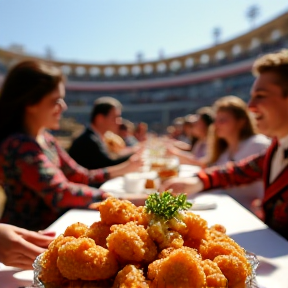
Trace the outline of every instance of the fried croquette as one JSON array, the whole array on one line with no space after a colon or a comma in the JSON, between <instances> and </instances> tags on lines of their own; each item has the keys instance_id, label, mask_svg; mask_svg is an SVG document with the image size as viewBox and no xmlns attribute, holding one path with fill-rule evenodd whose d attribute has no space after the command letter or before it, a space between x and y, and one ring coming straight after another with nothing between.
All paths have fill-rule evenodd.
<instances>
[{"instance_id":1,"label":"fried croquette","mask_svg":"<svg viewBox=\"0 0 288 288\"><path fill-rule=\"evenodd\" d=\"M250 265L247 260L245 256L237 251L234 246L233 246L226 242L203 241L199 249L199 253L202 255L203 259L209 259L213 261L215 257L219 256L220 255L229 255L237 257L245 266L246 267L250 267Z\"/></svg>"},{"instance_id":2,"label":"fried croquette","mask_svg":"<svg viewBox=\"0 0 288 288\"><path fill-rule=\"evenodd\" d=\"M208 259L206 259L201 262L204 272L206 276L206 283L207 287L220 288L226 288L228 284L228 281L219 268L216 263Z\"/></svg>"},{"instance_id":3,"label":"fried croquette","mask_svg":"<svg viewBox=\"0 0 288 288\"><path fill-rule=\"evenodd\" d=\"M177 232L169 229L168 224L163 221L152 221L150 225L148 226L147 231L153 241L155 241L158 245L160 250L170 247L176 248L180 248L182 247L184 242L182 236Z\"/></svg>"},{"instance_id":4,"label":"fried croquette","mask_svg":"<svg viewBox=\"0 0 288 288\"><path fill-rule=\"evenodd\" d=\"M116 254L118 259L122 262L138 263L142 262L149 263L156 259L157 253L157 248L156 246L143 226L138 225L134 222L129 222L129 223L122 225L123 224L111 226L111 234L107 238L107 244L109 251L110 251Z\"/></svg>"},{"instance_id":5,"label":"fried croquette","mask_svg":"<svg viewBox=\"0 0 288 288\"><path fill-rule=\"evenodd\" d=\"M182 221L186 224L187 228L185 232L183 235L185 239L192 239L197 240L206 239L207 231L208 228L207 221L202 218L198 215L195 214L191 212L185 212L187 213L182 213L181 217Z\"/></svg>"},{"instance_id":6,"label":"fried croquette","mask_svg":"<svg viewBox=\"0 0 288 288\"><path fill-rule=\"evenodd\" d=\"M50 243L48 248L42 255L40 263L42 268L40 273L39 278L43 283L51 283L53 282L58 284L65 282L65 278L63 276L60 272L57 266L58 252L59 248L66 243L67 243L72 241L76 239L73 237L65 237L61 235L54 240Z\"/></svg>"},{"instance_id":7,"label":"fried croquette","mask_svg":"<svg viewBox=\"0 0 288 288\"><path fill-rule=\"evenodd\" d=\"M88 228L88 226L82 223L78 222L67 227L64 233L64 236L74 236L72 237L78 238L85 235L86 232Z\"/></svg>"},{"instance_id":8,"label":"fried croquette","mask_svg":"<svg viewBox=\"0 0 288 288\"><path fill-rule=\"evenodd\" d=\"M127 265L120 271L119 271L116 277L112 288L149 288L149 281L144 278L143 272L141 269L137 269L134 265Z\"/></svg>"},{"instance_id":9,"label":"fried croquette","mask_svg":"<svg viewBox=\"0 0 288 288\"><path fill-rule=\"evenodd\" d=\"M207 239L209 241L211 240L215 242L220 242L227 243L235 248L236 251L242 255L245 256L245 250L231 238L227 235L221 232L214 230L209 229Z\"/></svg>"},{"instance_id":10,"label":"fried croquette","mask_svg":"<svg viewBox=\"0 0 288 288\"><path fill-rule=\"evenodd\" d=\"M101 221L106 224L108 225L121 224L125 224L131 221L137 221L140 217L139 213L136 206L134 204L127 200L121 200L111 197L109 197L99 205L99 209L101 216Z\"/></svg>"},{"instance_id":11,"label":"fried croquette","mask_svg":"<svg viewBox=\"0 0 288 288\"><path fill-rule=\"evenodd\" d=\"M219 224L216 224L212 226L211 225L210 230L214 231L212 230L214 230L225 234L226 233L226 229L223 225Z\"/></svg>"},{"instance_id":12,"label":"fried croquette","mask_svg":"<svg viewBox=\"0 0 288 288\"><path fill-rule=\"evenodd\" d=\"M199 257L196 251L187 247L183 247L172 251L168 257L155 261L148 266L148 278L152 280L150 287L155 288L161 288L163 287L176 288L180 287L185 288L201 288L206 287L206 277L203 269L201 263L201 257Z\"/></svg>"},{"instance_id":13,"label":"fried croquette","mask_svg":"<svg viewBox=\"0 0 288 288\"><path fill-rule=\"evenodd\" d=\"M172 247L168 247L170 248L166 248L161 251L158 255L157 257L158 259L162 259L168 257L172 252L173 251L176 249Z\"/></svg>"},{"instance_id":14,"label":"fried croquette","mask_svg":"<svg viewBox=\"0 0 288 288\"><path fill-rule=\"evenodd\" d=\"M197 240L193 239L184 239L184 246L186 246L197 250L198 252L199 250L199 248L202 242L202 240L196 239Z\"/></svg>"},{"instance_id":15,"label":"fried croquette","mask_svg":"<svg viewBox=\"0 0 288 288\"><path fill-rule=\"evenodd\" d=\"M94 222L87 230L85 234L85 236L94 240L96 244L104 248L107 248L106 241L106 239L110 233L110 228L111 226L106 224L102 222Z\"/></svg>"},{"instance_id":16,"label":"fried croquette","mask_svg":"<svg viewBox=\"0 0 288 288\"><path fill-rule=\"evenodd\" d=\"M247 266L241 261L237 257L230 255L219 255L213 260L218 266L222 272L228 280L228 287L230 288L234 288L246 287L245 283L247 276L251 273L250 269L247 269Z\"/></svg>"},{"instance_id":17,"label":"fried croquette","mask_svg":"<svg viewBox=\"0 0 288 288\"><path fill-rule=\"evenodd\" d=\"M136 208L138 213L135 221L138 225L142 225L146 228L147 228L151 221L153 217L151 214L147 213L146 212L146 208L143 206L139 206L137 207Z\"/></svg>"},{"instance_id":18,"label":"fried croquette","mask_svg":"<svg viewBox=\"0 0 288 288\"><path fill-rule=\"evenodd\" d=\"M118 264L114 256L111 252L104 248L95 244L94 240L86 237L81 237L65 244L60 247L58 251L58 256L57 265L60 271L63 276L70 280L102 280L107 279L113 276L117 273L118 269Z\"/></svg>"},{"instance_id":19,"label":"fried croquette","mask_svg":"<svg viewBox=\"0 0 288 288\"><path fill-rule=\"evenodd\" d=\"M167 225L169 228L170 229L175 231L181 234L181 235L185 235L188 231L186 230L188 229L187 226L181 219L184 216L180 215L182 216L179 220L179 218L174 217L171 219L167 221Z\"/></svg>"}]
</instances>

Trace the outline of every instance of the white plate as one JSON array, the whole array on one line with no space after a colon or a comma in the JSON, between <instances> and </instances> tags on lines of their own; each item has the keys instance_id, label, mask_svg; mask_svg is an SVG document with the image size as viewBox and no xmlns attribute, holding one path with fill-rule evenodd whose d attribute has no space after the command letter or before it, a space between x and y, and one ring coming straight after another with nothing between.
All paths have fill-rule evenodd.
<instances>
[{"instance_id":1,"label":"white plate","mask_svg":"<svg viewBox=\"0 0 288 288\"><path fill-rule=\"evenodd\" d=\"M34 271L32 270L24 270L19 272L18 272L14 274L13 275L14 278L18 280L23 281L32 282L34 277Z\"/></svg>"}]
</instances>

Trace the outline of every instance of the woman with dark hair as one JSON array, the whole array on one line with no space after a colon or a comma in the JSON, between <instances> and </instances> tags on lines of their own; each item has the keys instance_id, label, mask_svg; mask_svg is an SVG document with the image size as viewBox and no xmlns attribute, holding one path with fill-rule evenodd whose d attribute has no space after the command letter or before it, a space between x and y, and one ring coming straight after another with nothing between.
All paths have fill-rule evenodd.
<instances>
[{"instance_id":1,"label":"woman with dark hair","mask_svg":"<svg viewBox=\"0 0 288 288\"><path fill-rule=\"evenodd\" d=\"M108 179L119 176L119 169L112 167L94 170L88 170L77 164L57 143L52 135L45 131L45 129L58 129L62 112L67 108L64 100L65 92L63 76L59 69L45 62L31 61L25 61L15 66L8 74L4 82L0 96L0 184L4 188L7 198L5 207L1 222L32 230L44 229L70 208L87 208L90 204L103 198L103 192L87 185L101 183ZM140 161L135 161L134 169L141 165Z\"/></svg>"}]
</instances>

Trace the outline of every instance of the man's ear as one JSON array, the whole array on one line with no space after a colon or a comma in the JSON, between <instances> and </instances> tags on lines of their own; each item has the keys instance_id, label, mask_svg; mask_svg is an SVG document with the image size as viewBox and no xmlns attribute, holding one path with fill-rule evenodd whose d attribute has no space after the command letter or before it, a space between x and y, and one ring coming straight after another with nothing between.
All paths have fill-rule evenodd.
<instances>
[{"instance_id":1,"label":"man's ear","mask_svg":"<svg viewBox=\"0 0 288 288\"><path fill-rule=\"evenodd\" d=\"M102 114L98 114L94 117L93 122L93 124L99 125L100 124L101 125L105 119L104 115Z\"/></svg>"}]
</instances>

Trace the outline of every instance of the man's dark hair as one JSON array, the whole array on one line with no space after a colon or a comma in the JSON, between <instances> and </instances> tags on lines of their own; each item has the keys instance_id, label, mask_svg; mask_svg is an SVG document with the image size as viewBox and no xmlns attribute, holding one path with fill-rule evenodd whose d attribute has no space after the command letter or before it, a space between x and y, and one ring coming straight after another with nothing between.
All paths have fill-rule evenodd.
<instances>
[{"instance_id":1,"label":"man's dark hair","mask_svg":"<svg viewBox=\"0 0 288 288\"><path fill-rule=\"evenodd\" d=\"M101 97L96 100L95 100L93 108L91 114L90 118L90 122L92 123L97 115L101 114L105 116L106 116L110 113L111 109L116 108L121 109L122 107L121 103L116 99L111 97L108 97L104 96L106 97Z\"/></svg>"}]
</instances>

